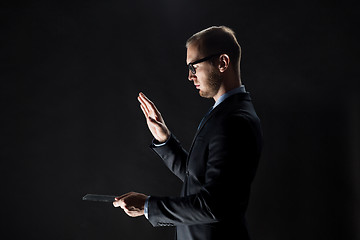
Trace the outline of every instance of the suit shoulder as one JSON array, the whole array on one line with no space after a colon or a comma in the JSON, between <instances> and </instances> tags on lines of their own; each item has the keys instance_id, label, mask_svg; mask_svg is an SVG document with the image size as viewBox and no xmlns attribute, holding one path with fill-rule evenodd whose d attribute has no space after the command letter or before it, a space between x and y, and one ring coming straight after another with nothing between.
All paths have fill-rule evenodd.
<instances>
[{"instance_id":1,"label":"suit shoulder","mask_svg":"<svg viewBox=\"0 0 360 240\"><path fill-rule=\"evenodd\" d=\"M232 108L234 109L229 109L226 111L218 113L220 114L219 118L217 122L218 130L222 132L233 133L235 134L241 132L248 131L251 129L256 131L260 129L260 120L256 114L252 109L236 108Z\"/></svg>"}]
</instances>

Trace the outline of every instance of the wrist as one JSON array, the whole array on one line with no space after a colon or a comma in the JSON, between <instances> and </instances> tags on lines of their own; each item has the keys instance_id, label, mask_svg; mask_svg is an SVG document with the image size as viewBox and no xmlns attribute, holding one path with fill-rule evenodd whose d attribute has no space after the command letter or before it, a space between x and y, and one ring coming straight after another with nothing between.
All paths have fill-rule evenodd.
<instances>
[{"instance_id":1,"label":"wrist","mask_svg":"<svg viewBox=\"0 0 360 240\"><path fill-rule=\"evenodd\" d=\"M167 134L160 138L155 138L157 144L161 144L166 143L169 139L171 135L171 134L169 131Z\"/></svg>"}]
</instances>

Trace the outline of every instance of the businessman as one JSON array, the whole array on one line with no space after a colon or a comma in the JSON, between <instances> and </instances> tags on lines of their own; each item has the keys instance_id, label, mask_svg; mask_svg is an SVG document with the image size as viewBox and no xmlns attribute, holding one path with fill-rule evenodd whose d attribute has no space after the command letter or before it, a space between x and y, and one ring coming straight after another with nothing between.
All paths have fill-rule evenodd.
<instances>
[{"instance_id":1,"label":"businessman","mask_svg":"<svg viewBox=\"0 0 360 240\"><path fill-rule=\"evenodd\" d=\"M176 226L176 236L178 240L204 239L249 239L245 218L245 213L248 203L251 184L254 177L260 156L262 145L262 134L259 120L252 104L250 96L241 81L240 74L240 68L241 50L234 33L230 28L222 26L208 28L193 35L186 43L187 53L188 78L198 90L201 97L214 99L215 103L201 121L196 132L191 146L188 151L184 150L174 134L170 132L157 108L143 93L139 94L138 98L148 126L154 138L151 148L164 162L173 173L183 181L181 197L164 197L148 196L141 193L131 192L123 195L115 199L114 206L122 208L128 215L133 217L145 215L153 226Z\"/></svg>"}]
</instances>

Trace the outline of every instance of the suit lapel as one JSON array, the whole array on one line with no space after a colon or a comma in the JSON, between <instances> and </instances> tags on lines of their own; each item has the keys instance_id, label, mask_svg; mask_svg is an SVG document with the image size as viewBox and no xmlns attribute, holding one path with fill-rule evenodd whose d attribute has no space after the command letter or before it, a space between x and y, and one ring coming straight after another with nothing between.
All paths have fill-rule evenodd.
<instances>
[{"instance_id":1,"label":"suit lapel","mask_svg":"<svg viewBox=\"0 0 360 240\"><path fill-rule=\"evenodd\" d=\"M196 132L194 137L190 148L188 154L189 152L188 157L190 156L192 149L198 135L201 131L207 122L208 121L219 111L232 102L236 101L234 102L245 100L251 100L249 93L248 92L246 93L241 93L233 95L226 99L211 111L202 121Z\"/></svg>"},{"instance_id":2,"label":"suit lapel","mask_svg":"<svg viewBox=\"0 0 360 240\"><path fill-rule=\"evenodd\" d=\"M198 128L194 138L195 139L198 134L202 129L206 123L219 109L217 106L216 108L211 111L202 121Z\"/></svg>"}]
</instances>

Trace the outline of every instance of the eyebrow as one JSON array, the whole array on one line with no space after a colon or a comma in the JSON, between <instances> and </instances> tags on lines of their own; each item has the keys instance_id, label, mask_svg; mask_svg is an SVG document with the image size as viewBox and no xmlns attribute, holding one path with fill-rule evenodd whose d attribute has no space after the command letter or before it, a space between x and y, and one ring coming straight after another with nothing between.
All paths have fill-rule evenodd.
<instances>
[{"instance_id":1,"label":"eyebrow","mask_svg":"<svg viewBox=\"0 0 360 240\"><path fill-rule=\"evenodd\" d=\"M191 60L188 64L187 60L187 58L185 61L186 65L188 65L192 62Z\"/></svg>"},{"instance_id":2,"label":"eyebrow","mask_svg":"<svg viewBox=\"0 0 360 240\"><path fill-rule=\"evenodd\" d=\"M186 61L186 65L190 65L188 64L193 63L199 60L194 60L196 61L193 60L188 63ZM196 62L196 64L197 64L197 63Z\"/></svg>"}]
</instances>

